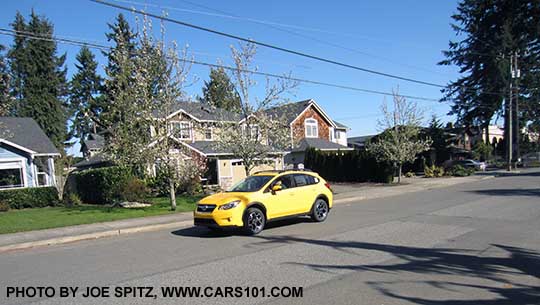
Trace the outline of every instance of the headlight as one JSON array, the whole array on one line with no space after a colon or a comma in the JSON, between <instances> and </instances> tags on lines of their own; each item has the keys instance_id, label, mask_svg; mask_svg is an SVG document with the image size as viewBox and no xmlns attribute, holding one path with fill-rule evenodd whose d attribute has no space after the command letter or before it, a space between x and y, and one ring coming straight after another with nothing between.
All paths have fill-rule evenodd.
<instances>
[{"instance_id":1,"label":"headlight","mask_svg":"<svg viewBox=\"0 0 540 305\"><path fill-rule=\"evenodd\" d=\"M236 200L220 206L219 209L220 210L228 210L233 208L239 205L241 201L240 200Z\"/></svg>"}]
</instances>

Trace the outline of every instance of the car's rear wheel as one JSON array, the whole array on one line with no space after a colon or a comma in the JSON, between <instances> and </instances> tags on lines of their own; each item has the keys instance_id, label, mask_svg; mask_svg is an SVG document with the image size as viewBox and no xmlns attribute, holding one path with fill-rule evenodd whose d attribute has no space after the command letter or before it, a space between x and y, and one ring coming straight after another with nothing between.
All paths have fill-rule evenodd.
<instances>
[{"instance_id":1,"label":"car's rear wheel","mask_svg":"<svg viewBox=\"0 0 540 305\"><path fill-rule=\"evenodd\" d=\"M329 211L329 207L327 202L323 199L319 198L315 202L312 208L311 214L311 218L315 221L317 222L321 222L325 221L328 216Z\"/></svg>"},{"instance_id":2,"label":"car's rear wheel","mask_svg":"<svg viewBox=\"0 0 540 305\"><path fill-rule=\"evenodd\" d=\"M266 222L266 218L264 214L260 209L255 207L252 207L247 209L244 215L244 231L249 235L255 235L261 232L264 228Z\"/></svg>"}]
</instances>

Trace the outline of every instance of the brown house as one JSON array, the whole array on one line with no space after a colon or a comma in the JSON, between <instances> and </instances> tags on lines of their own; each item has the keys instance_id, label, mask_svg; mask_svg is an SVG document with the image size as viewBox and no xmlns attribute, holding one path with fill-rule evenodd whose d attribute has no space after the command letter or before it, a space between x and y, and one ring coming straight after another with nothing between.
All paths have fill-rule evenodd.
<instances>
[{"instance_id":1,"label":"brown house","mask_svg":"<svg viewBox=\"0 0 540 305\"><path fill-rule=\"evenodd\" d=\"M298 102L291 103L276 107L268 110L268 114L286 118L291 130L291 148L289 153L285 155L285 161L286 165L296 167L304 162L305 152L308 148L313 148L325 151L352 150L347 145L347 135L348 127L331 119L329 115L313 99L309 99Z\"/></svg>"}]
</instances>

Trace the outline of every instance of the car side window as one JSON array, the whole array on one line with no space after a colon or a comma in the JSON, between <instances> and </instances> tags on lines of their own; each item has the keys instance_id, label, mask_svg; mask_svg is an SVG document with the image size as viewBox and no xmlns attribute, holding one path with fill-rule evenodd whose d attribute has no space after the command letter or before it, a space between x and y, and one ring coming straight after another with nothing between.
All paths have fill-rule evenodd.
<instances>
[{"instance_id":1,"label":"car side window","mask_svg":"<svg viewBox=\"0 0 540 305\"><path fill-rule=\"evenodd\" d=\"M282 187L282 191L283 190L295 187L295 184L292 175L285 175L277 179L276 180L273 184L274 185L278 183L279 182L281 182Z\"/></svg>"},{"instance_id":2,"label":"car side window","mask_svg":"<svg viewBox=\"0 0 540 305\"><path fill-rule=\"evenodd\" d=\"M296 184L299 187L307 185L313 184L314 178L313 180L311 176L302 174L295 174L294 177ZM309 178L311 177L311 179Z\"/></svg>"}]
</instances>

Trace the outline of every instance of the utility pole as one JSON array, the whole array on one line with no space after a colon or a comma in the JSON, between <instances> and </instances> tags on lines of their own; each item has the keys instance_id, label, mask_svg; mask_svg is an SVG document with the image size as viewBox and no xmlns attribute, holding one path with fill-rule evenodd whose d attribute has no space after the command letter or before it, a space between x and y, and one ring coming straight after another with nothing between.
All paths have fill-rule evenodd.
<instances>
[{"instance_id":1,"label":"utility pole","mask_svg":"<svg viewBox=\"0 0 540 305\"><path fill-rule=\"evenodd\" d=\"M520 154L519 145L519 107L518 102L519 90L519 86L516 86L517 92L515 96L515 110L514 109L513 103L514 95L514 79L519 80L520 76L520 71L518 67L518 52L516 51L510 54L510 72L509 95L507 103L507 123L508 131L506 131L507 141L507 170L512 170L513 162L518 159ZM515 122L513 121L514 113L515 112Z\"/></svg>"},{"instance_id":2,"label":"utility pole","mask_svg":"<svg viewBox=\"0 0 540 305\"><path fill-rule=\"evenodd\" d=\"M518 54L517 50L514 54L514 65L512 73L512 79L516 79L517 81L515 88L515 116L515 126L514 131L515 135L514 148L514 157L516 161L517 166L517 161L520 157L520 149L519 145L520 141L519 136L520 138L519 115L519 93L520 89L519 84L520 74L520 70L518 67Z\"/></svg>"},{"instance_id":3,"label":"utility pole","mask_svg":"<svg viewBox=\"0 0 540 305\"><path fill-rule=\"evenodd\" d=\"M513 78L513 70L514 54L510 54L510 74L509 95L506 106L507 114L506 112L507 122L507 129L506 133L507 139L507 170L510 171L512 170L512 152L513 148L512 141L513 134L512 129L512 100Z\"/></svg>"}]
</instances>

